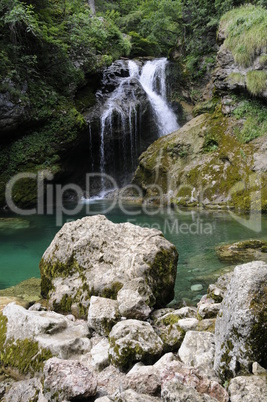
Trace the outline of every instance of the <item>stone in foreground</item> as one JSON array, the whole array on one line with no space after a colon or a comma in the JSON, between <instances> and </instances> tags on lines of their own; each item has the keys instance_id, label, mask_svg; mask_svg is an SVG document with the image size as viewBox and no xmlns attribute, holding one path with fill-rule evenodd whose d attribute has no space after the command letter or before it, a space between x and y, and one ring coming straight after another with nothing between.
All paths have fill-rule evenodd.
<instances>
[{"instance_id":1,"label":"stone in foreground","mask_svg":"<svg viewBox=\"0 0 267 402\"><path fill-rule=\"evenodd\" d=\"M44 394L47 399L52 402L61 402L64 400L85 400L91 396L96 395L97 387L97 379L87 368L77 361L63 360L56 358L52 358L47 361L44 367Z\"/></svg>"},{"instance_id":2,"label":"stone in foreground","mask_svg":"<svg viewBox=\"0 0 267 402\"><path fill-rule=\"evenodd\" d=\"M160 231L153 229L142 228L129 223L115 224L111 222L103 216L99 215L85 218L65 224L56 236L44 254L40 263L42 295L49 299L49 307L56 311L67 312L72 311L76 316L85 317L87 313L91 295L116 299L119 291L126 283L137 278L142 278L151 290L146 292L147 296L141 295L140 299L148 304L148 308L164 306L173 299L178 257L178 253L173 245L165 239ZM149 297L150 292L154 295L155 299Z\"/></svg>"},{"instance_id":3,"label":"stone in foreground","mask_svg":"<svg viewBox=\"0 0 267 402\"><path fill-rule=\"evenodd\" d=\"M267 401L267 378L266 374L261 376L242 376L234 378L230 381L229 390L231 402L260 402Z\"/></svg>"},{"instance_id":4,"label":"stone in foreground","mask_svg":"<svg viewBox=\"0 0 267 402\"><path fill-rule=\"evenodd\" d=\"M256 261L242 265L236 267L232 276L223 301L221 310L216 321L215 334L215 369L217 374L224 380L238 375L242 373L249 374L253 362L257 362L265 368L267 368L267 345L266 341L267 325L267 312L266 308L267 302L267 264L261 261Z\"/></svg>"},{"instance_id":5,"label":"stone in foreground","mask_svg":"<svg viewBox=\"0 0 267 402\"><path fill-rule=\"evenodd\" d=\"M130 367L134 362L141 361L149 363L154 362L160 355L163 349L163 345L162 341L149 323L130 319L117 323L112 329L109 336L110 347L109 352L109 356L111 363L118 367L125 368Z\"/></svg>"}]
</instances>

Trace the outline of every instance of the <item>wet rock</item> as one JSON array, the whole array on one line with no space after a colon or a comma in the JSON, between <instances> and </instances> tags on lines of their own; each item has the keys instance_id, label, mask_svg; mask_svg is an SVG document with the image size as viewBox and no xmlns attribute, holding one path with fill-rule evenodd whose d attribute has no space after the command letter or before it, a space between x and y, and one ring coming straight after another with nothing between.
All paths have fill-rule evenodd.
<instances>
[{"instance_id":1,"label":"wet rock","mask_svg":"<svg viewBox=\"0 0 267 402\"><path fill-rule=\"evenodd\" d=\"M88 314L88 326L96 331L100 335L107 336L112 328L120 318L120 315L118 309L118 302L114 300L100 297L92 296L90 300L90 304Z\"/></svg>"},{"instance_id":2,"label":"wet rock","mask_svg":"<svg viewBox=\"0 0 267 402\"><path fill-rule=\"evenodd\" d=\"M109 353L110 362L116 366L124 368L130 367L134 362L141 361L148 363L154 362L158 356L162 353L163 347L163 343L159 336L155 332L149 323L136 320L128 320L117 323L113 328L109 335L110 348Z\"/></svg>"},{"instance_id":3,"label":"wet rock","mask_svg":"<svg viewBox=\"0 0 267 402\"><path fill-rule=\"evenodd\" d=\"M139 363L137 363L128 373L126 377L128 382L129 387L135 391L141 394L155 395L159 395L161 387L161 382L158 371L154 366L145 366Z\"/></svg>"},{"instance_id":4,"label":"wet rock","mask_svg":"<svg viewBox=\"0 0 267 402\"><path fill-rule=\"evenodd\" d=\"M192 366L199 369L202 375L206 375L209 377L215 377L213 370L214 358L215 347L214 340L214 335L208 332L188 331L178 352L181 361L187 365Z\"/></svg>"},{"instance_id":5,"label":"wet rock","mask_svg":"<svg viewBox=\"0 0 267 402\"><path fill-rule=\"evenodd\" d=\"M238 266L236 266L222 304L222 308L216 320L215 341L216 346L215 361L215 369L222 379L226 379L238 375L239 372L250 374L251 364L256 361L260 363L265 368L267 360L267 346L265 341L267 326L266 306L267 302L267 291L266 287L267 273L267 265L261 261L257 261Z\"/></svg>"},{"instance_id":6,"label":"wet rock","mask_svg":"<svg viewBox=\"0 0 267 402\"><path fill-rule=\"evenodd\" d=\"M262 402L267 400L267 376L239 376L234 378L230 381L229 390L230 398L231 402Z\"/></svg>"},{"instance_id":7,"label":"wet rock","mask_svg":"<svg viewBox=\"0 0 267 402\"><path fill-rule=\"evenodd\" d=\"M262 260L267 262L267 241L259 240L246 240L230 244L216 247L216 253L220 260L231 263L242 263L251 261L256 260Z\"/></svg>"},{"instance_id":8,"label":"wet rock","mask_svg":"<svg viewBox=\"0 0 267 402\"><path fill-rule=\"evenodd\" d=\"M97 387L97 379L88 369L77 361L63 360L52 358L47 361L44 367L44 394L47 399L52 402L61 402L64 400L73 400L78 399L82 401L92 396L96 395Z\"/></svg>"},{"instance_id":9,"label":"wet rock","mask_svg":"<svg viewBox=\"0 0 267 402\"><path fill-rule=\"evenodd\" d=\"M119 291L129 279L144 278L156 300L155 306L166 305L173 298L178 256L175 247L164 238L161 232L153 229L142 228L129 223L117 224L112 223L103 216L98 215L85 218L65 224L55 237L53 241L44 254L40 264L42 283L42 294L49 298L49 305L57 311L70 311L73 304L80 305L81 316L87 311L89 303L88 301L92 295L109 298L116 299Z\"/></svg>"},{"instance_id":10,"label":"wet rock","mask_svg":"<svg viewBox=\"0 0 267 402\"><path fill-rule=\"evenodd\" d=\"M23 123L27 121L29 117L26 110L25 106L20 99L16 100L12 99L10 93L6 92L7 93L0 93L0 111L1 109L0 118L0 131L2 135L10 132L15 130Z\"/></svg>"}]
</instances>

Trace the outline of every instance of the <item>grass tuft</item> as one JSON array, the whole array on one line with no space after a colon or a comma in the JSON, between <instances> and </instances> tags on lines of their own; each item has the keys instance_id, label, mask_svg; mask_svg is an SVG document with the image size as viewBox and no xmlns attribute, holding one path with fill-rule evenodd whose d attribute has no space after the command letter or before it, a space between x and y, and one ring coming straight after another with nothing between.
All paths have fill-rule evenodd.
<instances>
[{"instance_id":1,"label":"grass tuft","mask_svg":"<svg viewBox=\"0 0 267 402\"><path fill-rule=\"evenodd\" d=\"M246 78L246 83L248 91L253 95L260 95L266 88L267 73L264 71L251 71L247 73Z\"/></svg>"},{"instance_id":2,"label":"grass tuft","mask_svg":"<svg viewBox=\"0 0 267 402\"><path fill-rule=\"evenodd\" d=\"M251 5L246 5L232 10L224 14L220 22L220 30L224 31L226 35L225 45L232 53L236 63L244 67L250 67L258 56L266 50L267 44L267 10L264 8Z\"/></svg>"}]
</instances>

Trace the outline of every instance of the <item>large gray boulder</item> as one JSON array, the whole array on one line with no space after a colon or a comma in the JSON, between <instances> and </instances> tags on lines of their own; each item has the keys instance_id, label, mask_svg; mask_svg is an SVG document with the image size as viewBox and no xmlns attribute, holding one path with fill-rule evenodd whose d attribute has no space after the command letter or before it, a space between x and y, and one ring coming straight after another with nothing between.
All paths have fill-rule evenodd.
<instances>
[{"instance_id":1,"label":"large gray boulder","mask_svg":"<svg viewBox=\"0 0 267 402\"><path fill-rule=\"evenodd\" d=\"M215 332L215 369L217 373L223 380L235 376L239 373L250 373L252 363L256 361L266 368L267 366L267 346L266 342L267 324L267 290L266 286L267 280L267 264L261 261L257 261L237 266L234 271L231 280L224 297L221 310L216 321Z\"/></svg>"},{"instance_id":2,"label":"large gray boulder","mask_svg":"<svg viewBox=\"0 0 267 402\"><path fill-rule=\"evenodd\" d=\"M52 358L45 363L44 370L44 394L47 399L52 402L60 402L64 400L72 401L78 399L79 401L86 400L90 397L96 395L97 387L97 380L93 373L90 372L87 368L77 361L67 361L56 358Z\"/></svg>"},{"instance_id":3,"label":"large gray boulder","mask_svg":"<svg viewBox=\"0 0 267 402\"><path fill-rule=\"evenodd\" d=\"M118 292L126 283L137 278L142 278L150 288L155 298L148 297L150 293L146 291L147 297L141 294L140 298L149 305L164 306L173 299L178 257L178 253L173 245L165 239L160 231L153 229L142 228L129 223L115 224L103 216L99 215L85 218L65 224L56 236L44 254L40 263L42 295L48 298L50 307L57 311L70 311L79 316L86 316L91 295L116 299Z\"/></svg>"},{"instance_id":4,"label":"large gray boulder","mask_svg":"<svg viewBox=\"0 0 267 402\"><path fill-rule=\"evenodd\" d=\"M141 361L150 363L156 360L162 352L163 348L163 343L159 336L155 332L149 323L131 319L117 323L113 328L109 335L110 348L109 351L109 356L111 363L118 367L126 368L131 366L134 362Z\"/></svg>"}]
</instances>

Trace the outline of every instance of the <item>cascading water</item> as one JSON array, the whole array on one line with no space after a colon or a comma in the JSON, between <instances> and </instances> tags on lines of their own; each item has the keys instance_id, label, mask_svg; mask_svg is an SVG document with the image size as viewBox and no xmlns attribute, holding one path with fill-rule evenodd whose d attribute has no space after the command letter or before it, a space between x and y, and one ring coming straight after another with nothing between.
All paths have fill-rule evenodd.
<instances>
[{"instance_id":1,"label":"cascading water","mask_svg":"<svg viewBox=\"0 0 267 402\"><path fill-rule=\"evenodd\" d=\"M165 72L167 61L167 59L162 59L150 61L145 64L142 70L140 78L140 82L148 96L154 113L157 121L159 130L158 131L159 137L170 133L178 129L179 127L176 116L175 115L168 105L166 99L166 79Z\"/></svg>"},{"instance_id":2,"label":"cascading water","mask_svg":"<svg viewBox=\"0 0 267 402\"><path fill-rule=\"evenodd\" d=\"M124 185L129 179L129 174L132 174L136 166L138 157L142 150L141 144L143 140L141 130L141 117L144 112L142 103L140 101L140 96L146 99L146 104L150 105L150 119L153 114L153 134L156 130L156 136L159 137L175 131L179 128L175 114L168 105L166 95L166 80L165 71L167 63L167 59L163 58L146 62L143 66L139 63L132 60L124 61L118 61L108 68L104 74L103 81L104 88L106 92L112 90L107 96L105 92L99 92L98 95L102 102L105 99L100 118L100 150L99 169L103 176L104 173L111 174L115 171L120 173L119 185ZM101 184L102 193L105 189L105 184L103 178Z\"/></svg>"}]
</instances>

